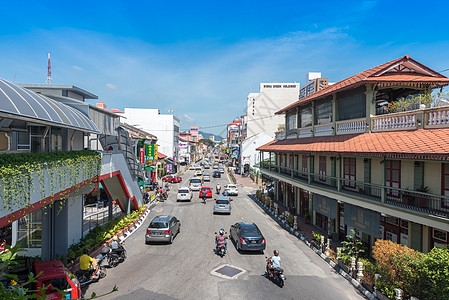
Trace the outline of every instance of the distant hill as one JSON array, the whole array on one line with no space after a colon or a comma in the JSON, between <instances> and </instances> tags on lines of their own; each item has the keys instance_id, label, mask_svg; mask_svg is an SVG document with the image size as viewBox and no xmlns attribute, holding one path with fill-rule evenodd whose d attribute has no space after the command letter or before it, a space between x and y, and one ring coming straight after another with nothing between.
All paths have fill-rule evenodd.
<instances>
[{"instance_id":1,"label":"distant hill","mask_svg":"<svg viewBox=\"0 0 449 300\"><path fill-rule=\"evenodd\" d=\"M214 134L201 131L199 131L199 134L204 135L202 136L206 139L209 139L209 136L214 136L216 142L217 141L221 141L223 138L220 136Z\"/></svg>"}]
</instances>

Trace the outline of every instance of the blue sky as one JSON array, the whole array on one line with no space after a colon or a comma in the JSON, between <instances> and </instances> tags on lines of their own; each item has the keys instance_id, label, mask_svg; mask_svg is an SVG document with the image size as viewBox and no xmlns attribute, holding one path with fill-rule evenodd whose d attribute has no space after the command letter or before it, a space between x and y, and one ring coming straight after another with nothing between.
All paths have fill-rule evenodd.
<instances>
[{"instance_id":1,"label":"blue sky","mask_svg":"<svg viewBox=\"0 0 449 300\"><path fill-rule=\"evenodd\" d=\"M449 39L448 4L444 1L432 1L432 6L420 1L185 1L43 1L10 1L3 3L0 21L0 78L19 83L44 83L46 79L47 52L51 52L53 84L73 84L94 93L110 108L159 108L163 114L172 108L181 120L181 130L195 124L217 134L223 133L223 127L206 128L230 122L245 113L247 93L258 91L259 82L304 82L307 71L319 71L333 83L366 69L407 54L436 71L449 70Z\"/></svg>"}]
</instances>

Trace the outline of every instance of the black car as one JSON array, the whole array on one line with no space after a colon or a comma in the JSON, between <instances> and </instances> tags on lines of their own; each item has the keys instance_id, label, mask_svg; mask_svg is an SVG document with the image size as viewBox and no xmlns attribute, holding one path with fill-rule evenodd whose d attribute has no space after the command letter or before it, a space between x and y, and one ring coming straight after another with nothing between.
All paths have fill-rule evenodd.
<instances>
[{"instance_id":1,"label":"black car","mask_svg":"<svg viewBox=\"0 0 449 300\"><path fill-rule=\"evenodd\" d=\"M216 178L221 178L221 172L219 171L214 171L213 174L213 176L211 177Z\"/></svg>"},{"instance_id":2,"label":"black car","mask_svg":"<svg viewBox=\"0 0 449 300\"><path fill-rule=\"evenodd\" d=\"M250 223L252 224L240 222L230 226L230 237L235 243L238 250L253 251L259 251L263 252L266 248L266 241L259 229L255 223Z\"/></svg>"}]
</instances>

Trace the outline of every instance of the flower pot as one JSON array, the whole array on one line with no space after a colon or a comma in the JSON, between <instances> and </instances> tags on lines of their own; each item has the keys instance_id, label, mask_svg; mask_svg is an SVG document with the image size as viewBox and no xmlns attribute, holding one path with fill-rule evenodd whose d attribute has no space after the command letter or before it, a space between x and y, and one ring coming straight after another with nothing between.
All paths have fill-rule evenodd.
<instances>
[{"instance_id":1,"label":"flower pot","mask_svg":"<svg viewBox=\"0 0 449 300\"><path fill-rule=\"evenodd\" d=\"M427 206L427 199L424 197L418 197L418 207L422 208L426 208Z\"/></svg>"}]
</instances>

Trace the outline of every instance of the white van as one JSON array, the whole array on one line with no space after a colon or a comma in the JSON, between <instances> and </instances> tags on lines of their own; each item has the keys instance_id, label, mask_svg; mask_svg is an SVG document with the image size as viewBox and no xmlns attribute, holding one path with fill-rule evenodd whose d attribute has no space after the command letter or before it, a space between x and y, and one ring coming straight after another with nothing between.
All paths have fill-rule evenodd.
<instances>
[{"instance_id":1,"label":"white van","mask_svg":"<svg viewBox=\"0 0 449 300\"><path fill-rule=\"evenodd\" d=\"M192 177L190 180L190 184L189 186L192 191L199 191L201 189L202 183L202 179L199 177Z\"/></svg>"}]
</instances>

